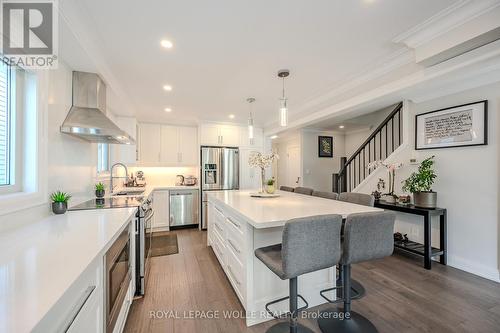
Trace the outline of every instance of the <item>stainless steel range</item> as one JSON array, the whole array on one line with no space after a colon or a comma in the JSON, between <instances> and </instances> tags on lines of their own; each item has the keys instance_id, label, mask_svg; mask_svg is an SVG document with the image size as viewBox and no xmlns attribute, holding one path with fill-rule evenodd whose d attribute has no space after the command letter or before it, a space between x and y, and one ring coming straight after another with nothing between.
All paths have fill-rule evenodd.
<instances>
[{"instance_id":1,"label":"stainless steel range","mask_svg":"<svg viewBox=\"0 0 500 333\"><path fill-rule=\"evenodd\" d=\"M114 197L90 200L69 208L69 210L109 209L115 208L138 207L135 222L136 254L136 270L135 274L136 284L136 295L144 296L145 292L145 282L147 279L151 254L152 236L152 223L154 213L151 200L140 196L116 196Z\"/></svg>"}]
</instances>

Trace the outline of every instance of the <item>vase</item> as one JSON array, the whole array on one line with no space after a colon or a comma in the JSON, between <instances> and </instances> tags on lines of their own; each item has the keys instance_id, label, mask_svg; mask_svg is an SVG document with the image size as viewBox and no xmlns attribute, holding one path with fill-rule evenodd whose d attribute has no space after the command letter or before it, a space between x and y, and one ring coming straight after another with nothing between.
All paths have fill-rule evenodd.
<instances>
[{"instance_id":1,"label":"vase","mask_svg":"<svg viewBox=\"0 0 500 333\"><path fill-rule=\"evenodd\" d=\"M96 190L95 193L96 198L103 198L105 194L105 190Z\"/></svg>"},{"instance_id":2,"label":"vase","mask_svg":"<svg viewBox=\"0 0 500 333\"><path fill-rule=\"evenodd\" d=\"M266 188L266 192L269 194L274 194L275 192L275 186L273 185L267 185Z\"/></svg>"},{"instance_id":3,"label":"vase","mask_svg":"<svg viewBox=\"0 0 500 333\"><path fill-rule=\"evenodd\" d=\"M261 189L260 193L266 193L266 186L265 173L265 169L263 168L261 168Z\"/></svg>"},{"instance_id":4,"label":"vase","mask_svg":"<svg viewBox=\"0 0 500 333\"><path fill-rule=\"evenodd\" d=\"M416 207L425 208L436 208L437 202L437 192L431 192L419 192L413 193L414 204Z\"/></svg>"},{"instance_id":5,"label":"vase","mask_svg":"<svg viewBox=\"0 0 500 333\"><path fill-rule=\"evenodd\" d=\"M52 205L52 210L54 214L63 214L66 212L67 208L67 202L53 202Z\"/></svg>"}]
</instances>

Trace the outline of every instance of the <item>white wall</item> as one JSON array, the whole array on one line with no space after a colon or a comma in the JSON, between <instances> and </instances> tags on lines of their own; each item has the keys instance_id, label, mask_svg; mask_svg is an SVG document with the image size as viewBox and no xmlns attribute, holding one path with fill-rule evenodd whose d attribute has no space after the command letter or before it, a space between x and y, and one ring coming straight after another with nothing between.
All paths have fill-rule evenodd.
<instances>
[{"instance_id":1,"label":"white wall","mask_svg":"<svg viewBox=\"0 0 500 333\"><path fill-rule=\"evenodd\" d=\"M328 131L318 131L304 130L302 133L302 153L303 175L303 186L312 188L319 191L332 191L332 173L337 173L340 169L340 158L345 156L344 146L345 148L344 135L343 133ZM322 158L318 157L318 136L333 136L333 158Z\"/></svg>"},{"instance_id":2,"label":"white wall","mask_svg":"<svg viewBox=\"0 0 500 333\"><path fill-rule=\"evenodd\" d=\"M500 149L498 132L500 118L498 114L500 106L500 84L494 84L418 104L411 104L409 119L410 134L414 134L414 115L438 109L486 99L488 100L489 144L485 146L414 151L414 135L409 135L409 145L392 159L405 163L407 165L397 173L396 186L397 194L402 192L400 182L416 169L416 166L408 166L409 158L416 157L420 160L435 154L437 179L433 190L438 191L438 205L448 209L448 253L449 265L499 282L499 194L500 190L499 177L499 169ZM423 238L423 225L417 217L399 214L397 220L396 229L404 233L408 233L410 239L422 242ZM387 178L386 173L379 169L358 191L368 193L374 190L376 181L379 176ZM433 245L439 245L439 231L437 221L433 221Z\"/></svg>"},{"instance_id":3,"label":"white wall","mask_svg":"<svg viewBox=\"0 0 500 333\"><path fill-rule=\"evenodd\" d=\"M72 70L60 60L58 69L49 71L49 87L37 87L41 89L48 89L48 126L47 130L48 142L48 170L47 174L48 184L46 196L47 203L33 208L0 216L0 231L38 220L50 214L49 196L53 191L60 190L71 193L77 199L91 193L95 177L95 167L97 163L97 145L60 133L59 128L67 114L72 102Z\"/></svg>"}]
</instances>

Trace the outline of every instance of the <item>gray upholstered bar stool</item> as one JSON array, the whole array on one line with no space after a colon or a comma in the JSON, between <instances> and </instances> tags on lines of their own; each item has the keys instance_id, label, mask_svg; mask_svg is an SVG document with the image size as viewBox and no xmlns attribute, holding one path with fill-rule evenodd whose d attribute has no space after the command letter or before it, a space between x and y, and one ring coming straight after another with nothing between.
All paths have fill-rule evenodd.
<instances>
[{"instance_id":1,"label":"gray upholstered bar stool","mask_svg":"<svg viewBox=\"0 0 500 333\"><path fill-rule=\"evenodd\" d=\"M312 195L313 191L313 189L305 187L296 187L294 190L295 193L297 193L305 195Z\"/></svg>"},{"instance_id":2,"label":"gray upholstered bar stool","mask_svg":"<svg viewBox=\"0 0 500 333\"><path fill-rule=\"evenodd\" d=\"M293 187L285 186L280 186L280 190L283 191L294 192L294 188Z\"/></svg>"},{"instance_id":3,"label":"gray upholstered bar stool","mask_svg":"<svg viewBox=\"0 0 500 333\"><path fill-rule=\"evenodd\" d=\"M375 200L373 196L368 194L353 192L344 192L340 194L338 200L341 201L357 204L367 206L373 207ZM365 292L365 288L356 280L352 279L351 281L352 299L358 299L364 296ZM337 286L342 285L342 270L339 266L339 278Z\"/></svg>"},{"instance_id":4,"label":"gray upholstered bar stool","mask_svg":"<svg viewBox=\"0 0 500 333\"><path fill-rule=\"evenodd\" d=\"M337 200L338 198L338 194L334 192L333 192L314 191L313 190L312 196L314 196L329 199L333 200Z\"/></svg>"},{"instance_id":5,"label":"gray upholstered bar stool","mask_svg":"<svg viewBox=\"0 0 500 333\"><path fill-rule=\"evenodd\" d=\"M342 215L323 215L303 218L293 219L286 222L283 230L282 243L257 249L254 255L282 280L289 279L289 296L268 303L265 307L269 314L278 319L283 317L277 316L269 309L270 305L289 299L289 323L281 322L268 329L267 333L289 332L293 333L312 332L311 330L297 323L298 312L308 307L307 301L302 296L298 295L298 276L315 271L332 267L338 264L340 257L340 233L342 222ZM301 298L306 305L298 309L298 298Z\"/></svg>"},{"instance_id":6,"label":"gray upholstered bar stool","mask_svg":"<svg viewBox=\"0 0 500 333\"><path fill-rule=\"evenodd\" d=\"M368 194L352 192L343 192L339 194L338 200L357 204L374 207L374 204L375 200L373 196Z\"/></svg>"},{"instance_id":7,"label":"gray upholstered bar stool","mask_svg":"<svg viewBox=\"0 0 500 333\"><path fill-rule=\"evenodd\" d=\"M392 254L393 250L393 237L395 214L391 212L379 212L355 214L348 216L344 226L344 238L342 246L342 256L340 262L343 268L342 270L343 274L342 297L344 305L342 312L344 316L323 316L318 321L320 328L323 333L332 332L343 332L350 333L355 332L366 333L377 332L375 326L367 319L358 313L351 311L351 264L383 258Z\"/></svg>"}]
</instances>

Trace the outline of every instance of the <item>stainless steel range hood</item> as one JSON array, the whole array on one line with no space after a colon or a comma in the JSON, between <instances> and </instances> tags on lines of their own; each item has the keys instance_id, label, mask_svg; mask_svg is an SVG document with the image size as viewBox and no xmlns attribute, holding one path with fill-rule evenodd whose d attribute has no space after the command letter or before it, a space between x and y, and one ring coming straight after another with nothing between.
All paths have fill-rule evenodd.
<instances>
[{"instance_id":1,"label":"stainless steel range hood","mask_svg":"<svg viewBox=\"0 0 500 333\"><path fill-rule=\"evenodd\" d=\"M83 139L90 142L121 144L133 144L136 142L129 134L122 130L106 116L106 87L103 81L97 74L73 71L73 90L72 105L66 118L60 128L61 132Z\"/></svg>"}]
</instances>

